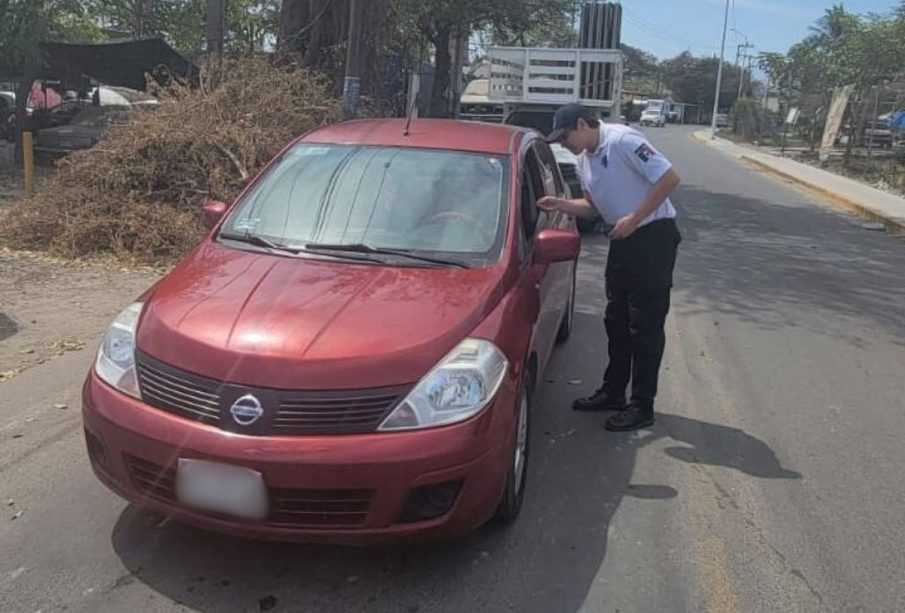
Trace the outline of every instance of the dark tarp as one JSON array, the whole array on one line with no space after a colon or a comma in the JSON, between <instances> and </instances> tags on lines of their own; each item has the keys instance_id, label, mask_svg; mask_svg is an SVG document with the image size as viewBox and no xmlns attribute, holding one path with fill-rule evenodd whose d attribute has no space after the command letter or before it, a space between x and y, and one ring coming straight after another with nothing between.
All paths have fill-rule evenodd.
<instances>
[{"instance_id":1,"label":"dark tarp","mask_svg":"<svg viewBox=\"0 0 905 613\"><path fill-rule=\"evenodd\" d=\"M159 38L142 39L90 44L40 43L43 61L42 77L62 81L67 89L77 89L86 77L107 85L121 86L143 91L146 89L146 73L164 81L169 75L195 80L198 73L197 67L178 53L163 40Z\"/></svg>"}]
</instances>

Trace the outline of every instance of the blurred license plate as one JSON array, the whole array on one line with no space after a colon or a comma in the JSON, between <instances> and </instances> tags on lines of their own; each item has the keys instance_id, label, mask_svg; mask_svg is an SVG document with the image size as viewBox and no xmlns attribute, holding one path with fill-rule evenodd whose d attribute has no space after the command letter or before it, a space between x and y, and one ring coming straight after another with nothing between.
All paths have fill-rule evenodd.
<instances>
[{"instance_id":1,"label":"blurred license plate","mask_svg":"<svg viewBox=\"0 0 905 613\"><path fill-rule=\"evenodd\" d=\"M176 484L177 497L180 502L188 506L207 511L221 513L245 519L264 519L268 512L268 500L266 488L261 473L247 468L206 461L180 458L178 464Z\"/></svg>"}]
</instances>

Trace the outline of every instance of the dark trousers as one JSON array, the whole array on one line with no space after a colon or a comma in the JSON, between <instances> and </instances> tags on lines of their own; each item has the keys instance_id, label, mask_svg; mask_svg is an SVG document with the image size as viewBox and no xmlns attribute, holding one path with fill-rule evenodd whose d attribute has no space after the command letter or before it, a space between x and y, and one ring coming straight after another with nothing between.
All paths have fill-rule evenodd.
<instances>
[{"instance_id":1,"label":"dark trousers","mask_svg":"<svg viewBox=\"0 0 905 613\"><path fill-rule=\"evenodd\" d=\"M609 363L604 376L604 388L617 395L623 395L631 378L631 403L646 408L652 407L657 391L658 373L665 345L664 323L669 309L674 265L681 236L674 220L666 219L652 222L640 228L629 238L611 242L606 269L606 285L607 305L605 315L605 325L608 336Z\"/></svg>"}]
</instances>

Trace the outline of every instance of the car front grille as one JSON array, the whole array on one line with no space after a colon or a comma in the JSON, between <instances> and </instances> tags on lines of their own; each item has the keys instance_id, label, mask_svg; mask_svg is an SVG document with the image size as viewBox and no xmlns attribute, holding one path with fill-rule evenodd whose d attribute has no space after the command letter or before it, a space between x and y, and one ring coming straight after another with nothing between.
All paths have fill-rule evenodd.
<instances>
[{"instance_id":1,"label":"car front grille","mask_svg":"<svg viewBox=\"0 0 905 613\"><path fill-rule=\"evenodd\" d=\"M272 508L270 523L279 526L312 527L350 527L361 526L366 522L372 499L374 494L373 490L304 490L276 489L270 491Z\"/></svg>"},{"instance_id":2,"label":"car front grille","mask_svg":"<svg viewBox=\"0 0 905 613\"><path fill-rule=\"evenodd\" d=\"M383 392L379 391L355 395L343 393L337 394L312 394L287 396L280 404L278 412L273 422L273 430L277 433L311 433L330 432L340 428L349 431L374 431L401 399L397 391Z\"/></svg>"},{"instance_id":3,"label":"car front grille","mask_svg":"<svg viewBox=\"0 0 905 613\"><path fill-rule=\"evenodd\" d=\"M305 529L358 528L366 523L374 495L374 490L346 490L342 489L328 490L268 488L270 503L270 515L264 523L276 527ZM139 494L148 498L171 505L177 505L176 486L176 469L169 468L126 454L125 461L134 487Z\"/></svg>"},{"instance_id":4,"label":"car front grille","mask_svg":"<svg viewBox=\"0 0 905 613\"><path fill-rule=\"evenodd\" d=\"M149 359L139 359L138 364L139 383L142 396L152 406L186 418L205 423L218 424L220 420L221 386L216 383L183 373L176 373L173 369L165 368L160 365L154 365Z\"/></svg>"},{"instance_id":5,"label":"car front grille","mask_svg":"<svg viewBox=\"0 0 905 613\"><path fill-rule=\"evenodd\" d=\"M145 354L137 353L137 369L142 399L151 406L186 419L219 427L223 429L248 435L267 436L362 434L375 431L411 389L407 386L400 387L335 391L303 391L258 389L221 382L176 369ZM235 421L229 408L240 398L251 394L259 401L264 412L261 418L252 425L244 426Z\"/></svg>"},{"instance_id":6,"label":"car front grille","mask_svg":"<svg viewBox=\"0 0 905 613\"><path fill-rule=\"evenodd\" d=\"M135 489L144 496L168 503L176 503L176 471L172 469L167 469L130 455L125 455L126 463Z\"/></svg>"}]
</instances>

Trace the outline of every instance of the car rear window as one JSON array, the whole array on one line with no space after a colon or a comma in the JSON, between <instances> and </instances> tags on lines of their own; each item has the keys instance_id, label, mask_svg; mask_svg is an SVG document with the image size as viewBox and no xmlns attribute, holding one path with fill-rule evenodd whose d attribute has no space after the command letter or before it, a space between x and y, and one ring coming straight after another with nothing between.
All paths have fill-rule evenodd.
<instances>
[{"instance_id":1,"label":"car rear window","mask_svg":"<svg viewBox=\"0 0 905 613\"><path fill-rule=\"evenodd\" d=\"M509 159L500 156L449 151L383 147L299 144L286 152L250 190L224 225L223 232L254 234L287 245L303 246L310 243L365 244L378 248L472 256L484 260L498 258L504 237L509 181Z\"/></svg>"}]
</instances>

